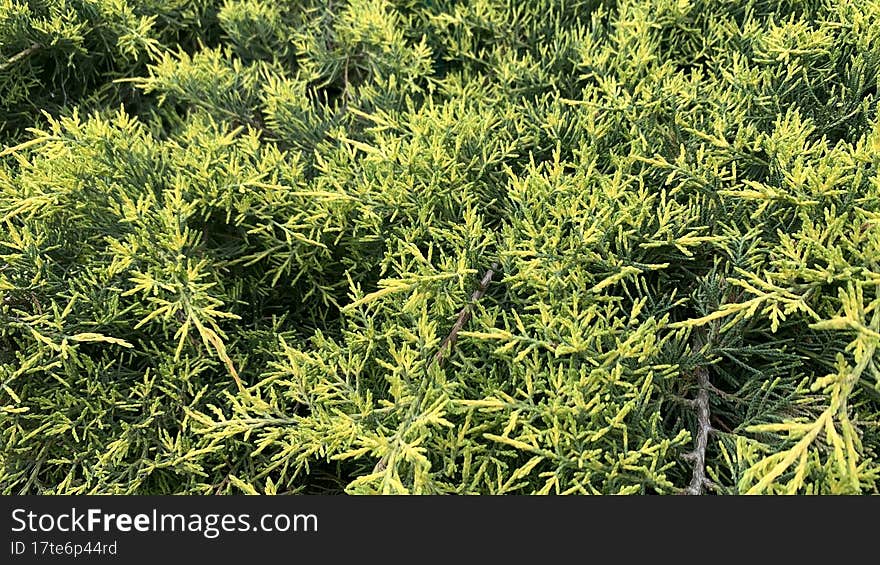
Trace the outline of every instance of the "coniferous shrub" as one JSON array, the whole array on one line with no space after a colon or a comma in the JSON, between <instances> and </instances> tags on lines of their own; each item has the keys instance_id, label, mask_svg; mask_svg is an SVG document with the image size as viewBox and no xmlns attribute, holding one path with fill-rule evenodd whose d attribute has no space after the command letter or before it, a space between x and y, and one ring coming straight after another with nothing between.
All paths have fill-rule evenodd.
<instances>
[{"instance_id":1,"label":"coniferous shrub","mask_svg":"<svg viewBox=\"0 0 880 565\"><path fill-rule=\"evenodd\" d=\"M873 0L581 0L369 0L282 2L263 0L0 0L0 490L4 493L877 493L880 438L880 120L876 95L880 62L880 3Z\"/></svg>"}]
</instances>

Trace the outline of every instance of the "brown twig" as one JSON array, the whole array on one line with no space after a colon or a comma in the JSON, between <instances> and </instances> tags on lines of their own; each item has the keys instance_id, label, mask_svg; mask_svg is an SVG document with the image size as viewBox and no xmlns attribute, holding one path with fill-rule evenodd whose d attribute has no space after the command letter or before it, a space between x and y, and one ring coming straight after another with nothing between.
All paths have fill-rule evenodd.
<instances>
[{"instance_id":1,"label":"brown twig","mask_svg":"<svg viewBox=\"0 0 880 565\"><path fill-rule=\"evenodd\" d=\"M230 481L230 476L226 474L226 477L217 485L213 494L216 496L216 495L220 495L223 489Z\"/></svg>"},{"instance_id":2,"label":"brown twig","mask_svg":"<svg viewBox=\"0 0 880 565\"><path fill-rule=\"evenodd\" d=\"M229 484L231 480L231 476L239 469L241 463L240 461L234 465L225 476L221 482L215 486L213 494L216 495L220 495L225 487ZM226 461L227 465L229 464L228 458Z\"/></svg>"},{"instance_id":3,"label":"brown twig","mask_svg":"<svg viewBox=\"0 0 880 565\"><path fill-rule=\"evenodd\" d=\"M717 423L717 428L727 433L733 433L733 429L719 417L713 414L711 419L716 425ZM715 427L713 425L713 430Z\"/></svg>"},{"instance_id":4,"label":"brown twig","mask_svg":"<svg viewBox=\"0 0 880 565\"><path fill-rule=\"evenodd\" d=\"M684 492L689 495L699 495L703 493L704 487L714 487L713 483L705 476L705 460L709 434L713 430L710 422L709 393L710 382L707 369L699 366L695 371L699 388L695 399L689 400L688 404L694 408L697 414L697 422L698 426L694 450L684 455L684 458L693 462L693 469L691 482Z\"/></svg>"},{"instance_id":5,"label":"brown twig","mask_svg":"<svg viewBox=\"0 0 880 565\"><path fill-rule=\"evenodd\" d=\"M347 107L351 95L349 91L350 84L349 77L349 59L350 58L346 57L343 70L343 93L342 91L343 106Z\"/></svg>"},{"instance_id":6,"label":"brown twig","mask_svg":"<svg viewBox=\"0 0 880 565\"><path fill-rule=\"evenodd\" d=\"M456 321L447 337L442 342L439 349L432 360L439 364L443 363L447 354L451 349L457 339L458 333L471 318L473 306L486 292L495 272L499 267L498 263L494 262L489 270L487 270L481 280L478 288L474 291L468 304L463 307L458 316Z\"/></svg>"},{"instance_id":7,"label":"brown twig","mask_svg":"<svg viewBox=\"0 0 880 565\"><path fill-rule=\"evenodd\" d=\"M10 67L18 61L23 59L29 56L35 52L42 47L39 43L34 43L29 47L17 53L8 59L0 65L0 71L4 71Z\"/></svg>"}]
</instances>

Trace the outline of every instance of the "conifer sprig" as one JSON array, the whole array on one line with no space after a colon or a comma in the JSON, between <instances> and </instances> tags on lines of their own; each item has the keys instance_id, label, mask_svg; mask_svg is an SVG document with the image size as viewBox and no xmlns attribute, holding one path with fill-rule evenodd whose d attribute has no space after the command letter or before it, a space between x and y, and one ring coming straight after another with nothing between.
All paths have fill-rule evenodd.
<instances>
[{"instance_id":1,"label":"conifer sprig","mask_svg":"<svg viewBox=\"0 0 880 565\"><path fill-rule=\"evenodd\" d=\"M465 305L459 313L453 326L446 338L442 341L438 350L432 361L442 365L446 357L451 351L457 339L458 334L465 326L472 316L472 309L488 289L496 270L499 268L499 264L495 261L491 266L484 274L480 281L478 288L473 292L467 305Z\"/></svg>"},{"instance_id":2,"label":"conifer sprig","mask_svg":"<svg viewBox=\"0 0 880 565\"><path fill-rule=\"evenodd\" d=\"M55 0L43 2L0 1L0 493L445 493L468 494L877 493L880 416L880 117L880 5L868 0L790 2L693 0L442 0L426 3L374 0L280 3L263 0Z\"/></svg>"}]
</instances>

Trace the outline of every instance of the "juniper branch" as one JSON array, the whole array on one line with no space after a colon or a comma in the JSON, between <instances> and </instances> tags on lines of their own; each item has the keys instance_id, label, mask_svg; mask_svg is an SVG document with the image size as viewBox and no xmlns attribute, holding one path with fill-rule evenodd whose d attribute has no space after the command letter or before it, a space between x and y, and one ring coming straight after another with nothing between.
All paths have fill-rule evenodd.
<instances>
[{"instance_id":1,"label":"juniper branch","mask_svg":"<svg viewBox=\"0 0 880 565\"><path fill-rule=\"evenodd\" d=\"M697 426L694 449L683 457L693 463L692 477L688 486L685 490L685 494L692 495L702 495L704 487L714 487L713 483L706 477L706 453L709 435L712 430L709 397L710 390L717 390L710 382L708 369L704 366L698 366L694 371L698 388L696 398L684 401L695 410L697 417ZM693 334L692 343L692 350L699 352L706 346L706 328L700 328Z\"/></svg>"},{"instance_id":2,"label":"juniper branch","mask_svg":"<svg viewBox=\"0 0 880 565\"><path fill-rule=\"evenodd\" d=\"M471 317L474 304L483 297L491 282L495 272L499 266L497 262L493 262L491 268L486 271L481 280L478 288L474 291L468 304L463 307L459 313L457 319L450 332L441 344L439 349L432 360L439 364L443 363L447 354L454 345L458 334Z\"/></svg>"},{"instance_id":3,"label":"juniper branch","mask_svg":"<svg viewBox=\"0 0 880 565\"><path fill-rule=\"evenodd\" d=\"M446 352L451 349L457 339L458 334L471 317L474 304L483 297L489 286L496 271L499 267L498 262L493 262L491 266L484 274L477 289L472 293L469 303L462 308L450 332L441 344L439 349L433 358L429 361L428 366L432 362L442 364L445 359ZM387 461L387 455L381 458L374 467L372 473L374 474L382 472L386 469Z\"/></svg>"},{"instance_id":4,"label":"juniper branch","mask_svg":"<svg viewBox=\"0 0 880 565\"><path fill-rule=\"evenodd\" d=\"M28 57L41 48L42 47L39 43L34 43L29 47L19 52L12 56L0 65L0 71L4 71L6 70L17 62Z\"/></svg>"},{"instance_id":5,"label":"juniper branch","mask_svg":"<svg viewBox=\"0 0 880 565\"><path fill-rule=\"evenodd\" d=\"M696 410L698 427L695 442L695 449L683 457L693 462L692 479L685 492L689 495L699 495L703 493L703 488L712 484L705 475L706 450L708 443L708 436L712 429L710 421L709 396L709 384L708 370L704 367L698 367L695 371L699 388L695 399L690 400L689 404Z\"/></svg>"},{"instance_id":6,"label":"juniper branch","mask_svg":"<svg viewBox=\"0 0 880 565\"><path fill-rule=\"evenodd\" d=\"M877 493L879 397L874 392L874 353L880 346L877 296L880 198L870 165L880 163L880 123L865 98L874 96L878 60L858 10L821 3L749 17L747 45L739 7L718 3L689 19L697 34L666 23L681 11L673 0L625 2L592 15L588 39L566 6L542 0L511 8L476 0L472 9L488 16L435 26L434 12L377 2L284 5L269 0L203 1L197 15L146 9L133 21L124 3L99 0L87 3L44 2L43 10L0 20L0 37L22 38L0 54L0 135L0 426L0 494L310 492L327 487L350 493L601 494L745 492ZM489 245L505 250L505 304L489 304L484 294L502 278L490 255L461 284L441 321L400 312L430 312L435 300L421 255ZM346 289L370 287L378 271L390 284L337 311ZM615 458L584 458L584 436L595 453L625 453L634 464L622 476ZM694 51L710 47L705 63L717 71L688 79ZM556 45L590 45L572 73L571 49L545 50L548 38ZM711 442L717 429L738 445L735 460ZM225 381L227 370L251 383L238 392ZM251 453L241 468L220 454ZM668 398L686 419L664 417ZM184 449L172 478L161 471ZM424 377L443 363L456 374ZM493 41L458 41L475 33ZM48 429L54 441L32 441ZM620 61L621 44L635 57ZM416 344L433 335L429 350Z\"/></svg>"}]
</instances>

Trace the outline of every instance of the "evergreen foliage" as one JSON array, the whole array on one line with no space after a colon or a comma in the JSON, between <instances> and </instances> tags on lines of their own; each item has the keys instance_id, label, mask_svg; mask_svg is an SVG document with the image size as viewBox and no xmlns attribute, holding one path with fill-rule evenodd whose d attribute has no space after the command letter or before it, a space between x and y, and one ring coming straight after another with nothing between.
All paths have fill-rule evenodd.
<instances>
[{"instance_id":1,"label":"evergreen foliage","mask_svg":"<svg viewBox=\"0 0 880 565\"><path fill-rule=\"evenodd\" d=\"M880 128L876 98L880 63L880 3L876 0L437 0L355 0L284 2L260 0L0 0L0 492L7 493L705 493L877 493L880 468Z\"/></svg>"}]
</instances>

